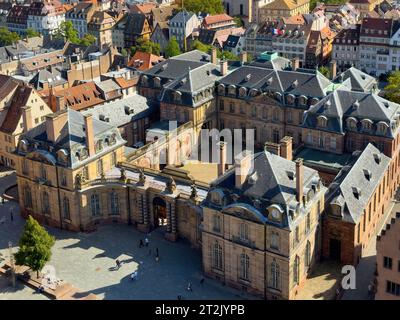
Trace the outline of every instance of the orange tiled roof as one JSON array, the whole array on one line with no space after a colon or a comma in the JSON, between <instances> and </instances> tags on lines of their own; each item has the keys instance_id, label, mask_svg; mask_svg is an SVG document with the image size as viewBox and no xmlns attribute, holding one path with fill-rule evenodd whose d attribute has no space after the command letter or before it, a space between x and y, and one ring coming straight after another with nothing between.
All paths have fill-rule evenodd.
<instances>
[{"instance_id":1,"label":"orange tiled roof","mask_svg":"<svg viewBox=\"0 0 400 320\"><path fill-rule=\"evenodd\" d=\"M138 80L138 76L137 78L130 79L126 79L123 77L116 77L118 78L113 78L113 79L122 89L126 89L134 86L137 85Z\"/></svg>"},{"instance_id":2,"label":"orange tiled roof","mask_svg":"<svg viewBox=\"0 0 400 320\"><path fill-rule=\"evenodd\" d=\"M300 15L297 15L289 17L282 17L282 21L286 24L301 24L301 25L305 24L305 21L303 15L299 14Z\"/></svg>"},{"instance_id":3,"label":"orange tiled roof","mask_svg":"<svg viewBox=\"0 0 400 320\"><path fill-rule=\"evenodd\" d=\"M233 18L227 14L226 13L222 13L224 14L211 15L204 18L204 23L207 25L211 25L216 23L227 22L233 20Z\"/></svg>"},{"instance_id":4,"label":"orange tiled roof","mask_svg":"<svg viewBox=\"0 0 400 320\"><path fill-rule=\"evenodd\" d=\"M128 64L128 67L134 67L141 71L143 71L147 70L151 68L157 63L165 59L161 57L156 55L144 52L137 51L133 57L131 59Z\"/></svg>"},{"instance_id":5,"label":"orange tiled roof","mask_svg":"<svg viewBox=\"0 0 400 320\"><path fill-rule=\"evenodd\" d=\"M56 91L55 96L64 97L65 107L69 107L77 111L83 110L94 106L98 104L103 103L106 101L101 95L96 86L94 82L86 82L88 83L81 84L64 90Z\"/></svg>"},{"instance_id":6,"label":"orange tiled roof","mask_svg":"<svg viewBox=\"0 0 400 320\"><path fill-rule=\"evenodd\" d=\"M150 14L152 10L153 9L157 7L158 6L154 3L146 3L142 4L136 4L131 7L131 11L133 12L146 14Z\"/></svg>"}]
</instances>

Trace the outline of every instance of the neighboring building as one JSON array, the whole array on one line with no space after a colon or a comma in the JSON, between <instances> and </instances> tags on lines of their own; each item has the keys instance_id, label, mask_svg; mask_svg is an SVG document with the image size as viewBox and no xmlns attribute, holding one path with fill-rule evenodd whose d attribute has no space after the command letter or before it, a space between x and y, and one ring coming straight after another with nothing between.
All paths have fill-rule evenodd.
<instances>
[{"instance_id":1,"label":"neighboring building","mask_svg":"<svg viewBox=\"0 0 400 320\"><path fill-rule=\"evenodd\" d=\"M354 25L353 27L348 29L344 29L339 32L334 39L333 43L333 47L332 58L337 62L337 66L339 71L344 71L352 66L359 67L359 61L360 57L359 54L360 48L359 44L360 36L360 25Z\"/></svg>"},{"instance_id":2,"label":"neighboring building","mask_svg":"<svg viewBox=\"0 0 400 320\"><path fill-rule=\"evenodd\" d=\"M33 29L37 31L47 38L51 35L60 27L61 23L65 21L65 14L64 9L62 3L58 0L43 0L41 1L33 1L30 5L29 11L28 12L27 27Z\"/></svg>"},{"instance_id":3,"label":"neighboring building","mask_svg":"<svg viewBox=\"0 0 400 320\"><path fill-rule=\"evenodd\" d=\"M175 16L170 19L169 24L169 39L175 37L181 49L185 51L188 46L187 39L200 25L200 22L196 15L196 14L188 12L185 10L178 12Z\"/></svg>"},{"instance_id":4,"label":"neighboring building","mask_svg":"<svg viewBox=\"0 0 400 320\"><path fill-rule=\"evenodd\" d=\"M246 51L245 38L244 36L230 35L229 35L227 39L224 43L223 48L224 51L228 51L232 53L237 56L239 56L242 52Z\"/></svg>"},{"instance_id":5,"label":"neighboring building","mask_svg":"<svg viewBox=\"0 0 400 320\"><path fill-rule=\"evenodd\" d=\"M38 71L44 70L50 67L61 67L65 61L64 50L64 49L51 51L47 53L38 54L31 57L27 58L20 59L19 64L19 68L21 73L26 76L31 76L35 75Z\"/></svg>"},{"instance_id":6,"label":"neighboring building","mask_svg":"<svg viewBox=\"0 0 400 320\"><path fill-rule=\"evenodd\" d=\"M254 155L245 151L236 159L234 168L221 175L214 183L203 206L203 221L202 244L203 267L206 275L234 287L267 299L294 299L304 284L308 275L319 258L319 249L321 245L321 229L320 220L323 209L325 188L322 184L317 171L303 166L302 160L291 161L290 141L283 144L288 148L287 159L265 151Z\"/></svg>"},{"instance_id":7,"label":"neighboring building","mask_svg":"<svg viewBox=\"0 0 400 320\"><path fill-rule=\"evenodd\" d=\"M92 15L87 27L89 33L96 37L97 41L97 45L102 48L112 45L113 41L112 35L112 31L115 24L115 20L107 12L101 11L95 11Z\"/></svg>"},{"instance_id":8,"label":"neighboring building","mask_svg":"<svg viewBox=\"0 0 400 320\"><path fill-rule=\"evenodd\" d=\"M6 76L0 76L0 91L1 97L0 106L1 104L0 113L0 161L3 165L15 168L16 161L14 152L20 138L21 134L37 126L44 121L46 115L52 113L51 109L45 103L34 89L24 84L21 84L15 81L10 77Z\"/></svg>"},{"instance_id":9,"label":"neighboring building","mask_svg":"<svg viewBox=\"0 0 400 320\"><path fill-rule=\"evenodd\" d=\"M295 16L301 14L308 14L310 10L310 0L275 0L261 7L259 11L258 23L263 23L269 21L273 21L280 18L284 17L288 17Z\"/></svg>"},{"instance_id":10,"label":"neighboring building","mask_svg":"<svg viewBox=\"0 0 400 320\"><path fill-rule=\"evenodd\" d=\"M326 207L323 224L323 238L322 253L323 257L339 261L342 264L348 264L357 265L364 254L366 247L374 236L380 220L390 205L391 197L397 188L397 173L395 181L391 176L389 168L391 160L370 143L364 150L355 152L352 160L343 168L330 186L326 196Z\"/></svg>"},{"instance_id":11,"label":"neighboring building","mask_svg":"<svg viewBox=\"0 0 400 320\"><path fill-rule=\"evenodd\" d=\"M160 54L163 55L165 54L165 49L168 45L169 41L169 27L167 22L158 22L151 36L150 41L151 41L160 45Z\"/></svg>"},{"instance_id":12,"label":"neighboring building","mask_svg":"<svg viewBox=\"0 0 400 320\"><path fill-rule=\"evenodd\" d=\"M153 54L144 52L136 51L136 52L133 57L129 61L127 66L130 67L134 68L140 71L145 71L150 69L154 66L164 60L165 59L161 57Z\"/></svg>"},{"instance_id":13,"label":"neighboring building","mask_svg":"<svg viewBox=\"0 0 400 320\"><path fill-rule=\"evenodd\" d=\"M150 40L151 33L151 29L148 21L145 15L140 13L130 13L126 15L118 22L113 30L113 43L115 47L122 48L130 48L137 45L137 39Z\"/></svg>"},{"instance_id":14,"label":"neighboring building","mask_svg":"<svg viewBox=\"0 0 400 320\"><path fill-rule=\"evenodd\" d=\"M383 0L350 0L349 3L355 7L360 13L362 17L364 17L374 10L375 7L380 4Z\"/></svg>"},{"instance_id":15,"label":"neighboring building","mask_svg":"<svg viewBox=\"0 0 400 320\"><path fill-rule=\"evenodd\" d=\"M361 25L359 42L360 46L360 58L359 69L364 70L368 73L378 76L379 75L386 72L389 61L389 47L393 26L393 20L389 19L371 18L364 18Z\"/></svg>"},{"instance_id":16,"label":"neighboring building","mask_svg":"<svg viewBox=\"0 0 400 320\"><path fill-rule=\"evenodd\" d=\"M207 16L203 19L202 26L203 28L213 30L219 30L233 28L237 27L235 20L230 16L224 13L225 14L211 15Z\"/></svg>"},{"instance_id":17,"label":"neighboring building","mask_svg":"<svg viewBox=\"0 0 400 320\"><path fill-rule=\"evenodd\" d=\"M174 16L176 10L176 6L162 6L160 7L154 8L151 10L152 20L152 26L153 32L158 24L163 24L168 23L170 19Z\"/></svg>"},{"instance_id":18,"label":"neighboring building","mask_svg":"<svg viewBox=\"0 0 400 320\"><path fill-rule=\"evenodd\" d=\"M375 300L400 300L400 255L399 251L400 241L400 214L398 211L395 216L388 221L388 223L377 238L377 244L376 242L377 252L376 258L377 264L377 291L375 295Z\"/></svg>"},{"instance_id":19,"label":"neighboring building","mask_svg":"<svg viewBox=\"0 0 400 320\"><path fill-rule=\"evenodd\" d=\"M26 34L26 30L28 27L28 16L30 9L30 7L25 5L16 5L11 8L11 9L7 16L6 22L7 28L9 31L18 33L20 35L24 35Z\"/></svg>"},{"instance_id":20,"label":"neighboring building","mask_svg":"<svg viewBox=\"0 0 400 320\"><path fill-rule=\"evenodd\" d=\"M96 6L91 2L80 2L73 7L73 8L66 12L65 19L72 22L73 26L78 32L78 36L81 38L88 33L88 24L91 20L92 16L96 9Z\"/></svg>"}]
</instances>

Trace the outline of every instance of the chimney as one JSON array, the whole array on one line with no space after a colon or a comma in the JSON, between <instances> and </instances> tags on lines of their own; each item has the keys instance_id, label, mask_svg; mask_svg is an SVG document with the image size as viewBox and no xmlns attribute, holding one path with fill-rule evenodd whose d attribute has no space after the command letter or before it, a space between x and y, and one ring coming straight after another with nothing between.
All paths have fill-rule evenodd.
<instances>
[{"instance_id":1,"label":"chimney","mask_svg":"<svg viewBox=\"0 0 400 320\"><path fill-rule=\"evenodd\" d=\"M292 161L292 144L293 138L289 136L286 136L282 138L280 142L281 148L281 152L280 156L288 160Z\"/></svg>"},{"instance_id":2,"label":"chimney","mask_svg":"<svg viewBox=\"0 0 400 320\"><path fill-rule=\"evenodd\" d=\"M276 143L270 142L266 142L264 146L264 150L273 154L280 156L280 145Z\"/></svg>"},{"instance_id":3,"label":"chimney","mask_svg":"<svg viewBox=\"0 0 400 320\"><path fill-rule=\"evenodd\" d=\"M298 158L295 162L296 166L296 198L299 203L302 203L303 201L303 160L302 158Z\"/></svg>"},{"instance_id":4,"label":"chimney","mask_svg":"<svg viewBox=\"0 0 400 320\"><path fill-rule=\"evenodd\" d=\"M54 113L52 114L46 115L46 120L45 124L46 128L47 139L53 143L56 143L61 134L61 132L67 123L68 121L68 111L64 110L63 111Z\"/></svg>"},{"instance_id":5,"label":"chimney","mask_svg":"<svg viewBox=\"0 0 400 320\"><path fill-rule=\"evenodd\" d=\"M212 47L211 52L211 63L216 64L217 64L217 49L214 47Z\"/></svg>"},{"instance_id":6,"label":"chimney","mask_svg":"<svg viewBox=\"0 0 400 320\"><path fill-rule=\"evenodd\" d=\"M225 172L226 168L227 150L226 146L226 142L221 141L216 144L219 146L219 153L218 172L218 176L222 176Z\"/></svg>"},{"instance_id":7,"label":"chimney","mask_svg":"<svg viewBox=\"0 0 400 320\"><path fill-rule=\"evenodd\" d=\"M57 95L59 96L55 96L55 110L54 110L55 112L60 111L65 109L65 100L64 95Z\"/></svg>"},{"instance_id":8,"label":"chimney","mask_svg":"<svg viewBox=\"0 0 400 320\"><path fill-rule=\"evenodd\" d=\"M332 60L329 65L330 74L330 78L333 79L336 77L337 71L337 62L334 60Z\"/></svg>"},{"instance_id":9,"label":"chimney","mask_svg":"<svg viewBox=\"0 0 400 320\"><path fill-rule=\"evenodd\" d=\"M242 187L245 182L248 175L252 173L253 169L252 158L252 153L248 150L246 150L241 153L235 158L235 187L239 189Z\"/></svg>"},{"instance_id":10,"label":"chimney","mask_svg":"<svg viewBox=\"0 0 400 320\"><path fill-rule=\"evenodd\" d=\"M23 118L24 128L24 132L28 131L33 128L33 122L32 115L32 111L30 106L26 106L22 108L23 110Z\"/></svg>"},{"instance_id":11,"label":"chimney","mask_svg":"<svg viewBox=\"0 0 400 320\"><path fill-rule=\"evenodd\" d=\"M227 75L228 69L228 61L224 60L221 60L220 65L220 75L223 76Z\"/></svg>"},{"instance_id":12,"label":"chimney","mask_svg":"<svg viewBox=\"0 0 400 320\"><path fill-rule=\"evenodd\" d=\"M300 67L300 65L299 58L295 57L297 58L293 58L291 61L292 70L295 71Z\"/></svg>"},{"instance_id":13,"label":"chimney","mask_svg":"<svg viewBox=\"0 0 400 320\"><path fill-rule=\"evenodd\" d=\"M247 61L247 53L246 51L242 51L239 56L240 57L240 61L242 65L246 63Z\"/></svg>"},{"instance_id":14,"label":"chimney","mask_svg":"<svg viewBox=\"0 0 400 320\"><path fill-rule=\"evenodd\" d=\"M88 114L84 116L85 124L86 142L86 145L88 150L89 156L90 157L95 155L95 145L94 141L93 122L93 118L91 114Z\"/></svg>"}]
</instances>

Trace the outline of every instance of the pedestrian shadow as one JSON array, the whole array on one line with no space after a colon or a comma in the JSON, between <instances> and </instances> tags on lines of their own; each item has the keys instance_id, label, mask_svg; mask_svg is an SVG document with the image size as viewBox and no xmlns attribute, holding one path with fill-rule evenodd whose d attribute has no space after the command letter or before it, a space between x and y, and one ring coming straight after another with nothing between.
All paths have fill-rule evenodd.
<instances>
[{"instance_id":1,"label":"pedestrian shadow","mask_svg":"<svg viewBox=\"0 0 400 320\"><path fill-rule=\"evenodd\" d=\"M120 268L113 266L115 267L111 267L107 269L110 271L118 271Z\"/></svg>"}]
</instances>

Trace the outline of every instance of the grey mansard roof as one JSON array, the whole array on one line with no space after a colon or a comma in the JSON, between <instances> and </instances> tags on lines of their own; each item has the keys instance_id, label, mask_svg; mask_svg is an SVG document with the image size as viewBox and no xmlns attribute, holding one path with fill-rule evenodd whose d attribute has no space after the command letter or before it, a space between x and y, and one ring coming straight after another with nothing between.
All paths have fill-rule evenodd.
<instances>
[{"instance_id":1,"label":"grey mansard roof","mask_svg":"<svg viewBox=\"0 0 400 320\"><path fill-rule=\"evenodd\" d=\"M377 80L373 77L365 73L358 69L352 67L337 76L334 80L334 82L342 82L350 78L350 85L349 89L355 91L366 92L370 92L376 90L377 84Z\"/></svg>"},{"instance_id":2,"label":"grey mansard roof","mask_svg":"<svg viewBox=\"0 0 400 320\"><path fill-rule=\"evenodd\" d=\"M329 204L339 206L342 220L356 224L358 223L362 214L375 190L385 174L390 163L390 158L386 156L371 144L368 144L362 153L358 151L353 154L353 160L340 171L330 186L326 195L326 199Z\"/></svg>"},{"instance_id":3,"label":"grey mansard roof","mask_svg":"<svg viewBox=\"0 0 400 320\"><path fill-rule=\"evenodd\" d=\"M261 152L254 155L254 169L248 176L243 186L239 190L235 186L235 168L228 171L225 176L215 181L210 192L218 192L225 198L224 205L219 209L224 210L237 206L245 206L247 211L256 212L257 220L263 222L269 222L267 215L267 208L271 206L277 206L284 214L282 223L282 227L292 229L295 224L293 214L300 214L304 213L306 209L296 200L296 163L288 160L268 152ZM317 171L303 166L303 192L306 197L313 187L318 192L323 187ZM210 196L205 203L206 206L215 207ZM310 200L313 201L312 195ZM234 199L236 194L237 199Z\"/></svg>"},{"instance_id":4,"label":"grey mansard roof","mask_svg":"<svg viewBox=\"0 0 400 320\"><path fill-rule=\"evenodd\" d=\"M46 130L46 121L22 135L21 140L17 149L17 153L31 157L35 157L38 153L44 156L50 164L65 166L73 169L85 164L91 160L87 153L84 115L71 109L60 112L67 112L67 120L66 124L61 131L59 137L55 143L49 141ZM122 138L119 132L118 128L107 123L93 118L93 130L95 143L100 140L104 142L109 141L113 143L103 143L103 148L96 153L95 158L127 143ZM60 161L60 153L65 155L65 160ZM78 152L81 156L81 159L78 158ZM56 116L56 113L50 116Z\"/></svg>"},{"instance_id":5,"label":"grey mansard roof","mask_svg":"<svg viewBox=\"0 0 400 320\"><path fill-rule=\"evenodd\" d=\"M351 91L344 87L334 91L310 108L305 114L303 126L309 128L317 128L318 117L323 116L327 118L327 126L319 129L342 134L346 131L351 131L347 124L348 119L356 121L356 126L353 130L363 132L361 125L363 120L372 121L372 132L378 135L385 136L393 138L398 129L398 123L400 115L400 105L389 101L373 93L368 93ZM388 129L381 133L376 126L380 123L385 123Z\"/></svg>"}]
</instances>

